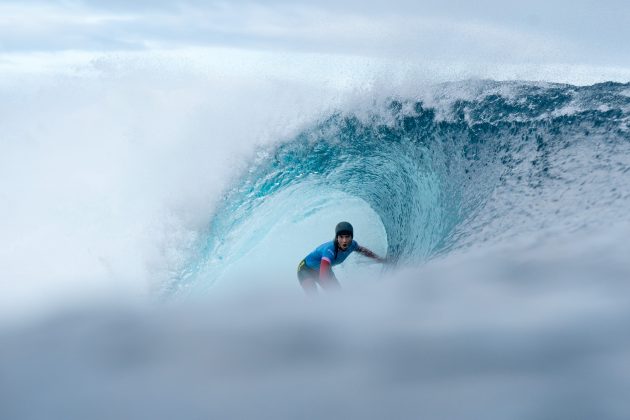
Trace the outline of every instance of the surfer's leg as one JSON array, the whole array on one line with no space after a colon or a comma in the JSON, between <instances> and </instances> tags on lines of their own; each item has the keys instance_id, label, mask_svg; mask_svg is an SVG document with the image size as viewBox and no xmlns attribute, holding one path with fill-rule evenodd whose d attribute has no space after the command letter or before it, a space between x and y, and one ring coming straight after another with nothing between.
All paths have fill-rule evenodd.
<instances>
[{"instance_id":1,"label":"surfer's leg","mask_svg":"<svg viewBox=\"0 0 630 420\"><path fill-rule=\"evenodd\" d=\"M304 291L309 295L317 294L317 288L316 279L319 274L315 271L310 269L306 266L304 261L301 261L298 267L297 275L300 284Z\"/></svg>"},{"instance_id":2,"label":"surfer's leg","mask_svg":"<svg viewBox=\"0 0 630 420\"><path fill-rule=\"evenodd\" d=\"M301 286L308 296L309 295L313 295L317 294L317 286L316 281L312 278L306 278L302 280L301 279L300 284Z\"/></svg>"}]
</instances>

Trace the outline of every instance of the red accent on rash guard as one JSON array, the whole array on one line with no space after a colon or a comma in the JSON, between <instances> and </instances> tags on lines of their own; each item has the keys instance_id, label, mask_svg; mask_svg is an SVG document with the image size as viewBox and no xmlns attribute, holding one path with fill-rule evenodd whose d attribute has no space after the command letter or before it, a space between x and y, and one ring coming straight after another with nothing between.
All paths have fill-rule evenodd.
<instances>
[{"instance_id":1,"label":"red accent on rash guard","mask_svg":"<svg viewBox=\"0 0 630 420\"><path fill-rule=\"evenodd\" d=\"M329 260L322 258L320 265L319 277L321 281L322 280L328 279L330 274L330 269L331 265Z\"/></svg>"}]
</instances>

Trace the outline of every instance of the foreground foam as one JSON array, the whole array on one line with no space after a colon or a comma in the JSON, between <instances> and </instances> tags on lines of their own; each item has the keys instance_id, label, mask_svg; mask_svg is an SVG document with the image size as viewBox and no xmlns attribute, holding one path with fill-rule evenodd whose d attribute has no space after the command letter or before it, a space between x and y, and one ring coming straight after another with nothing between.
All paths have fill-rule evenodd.
<instances>
[{"instance_id":1,"label":"foreground foam","mask_svg":"<svg viewBox=\"0 0 630 420\"><path fill-rule=\"evenodd\" d=\"M535 249L519 248L507 243L482 252L471 253L387 277L365 289L314 300L297 299L276 289L195 305L142 309L107 305L100 310L73 311L30 328L1 333L0 372L10 387L2 387L0 413L9 418L102 418L140 416L164 419L174 416L237 418L268 416L276 418L384 418L436 418L481 417L489 419L572 418L624 419L630 411L624 390L630 385L630 373L627 369L629 309L627 247L621 249L616 239L630 233L628 227L550 241Z\"/></svg>"}]
</instances>

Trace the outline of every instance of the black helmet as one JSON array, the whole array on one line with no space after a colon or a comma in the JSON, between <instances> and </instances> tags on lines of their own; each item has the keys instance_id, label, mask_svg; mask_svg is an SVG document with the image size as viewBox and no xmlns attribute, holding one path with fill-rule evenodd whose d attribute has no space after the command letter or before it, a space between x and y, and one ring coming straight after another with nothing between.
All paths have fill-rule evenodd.
<instances>
[{"instance_id":1,"label":"black helmet","mask_svg":"<svg viewBox=\"0 0 630 420\"><path fill-rule=\"evenodd\" d=\"M336 237L343 234L347 234L351 236L353 236L353 226L348 222L341 222L337 224L335 229Z\"/></svg>"}]
</instances>

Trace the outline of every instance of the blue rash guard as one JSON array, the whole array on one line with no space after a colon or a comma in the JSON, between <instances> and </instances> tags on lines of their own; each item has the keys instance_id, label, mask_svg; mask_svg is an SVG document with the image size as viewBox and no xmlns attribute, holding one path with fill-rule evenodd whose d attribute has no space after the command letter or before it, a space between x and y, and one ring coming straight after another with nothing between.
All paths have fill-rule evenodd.
<instances>
[{"instance_id":1,"label":"blue rash guard","mask_svg":"<svg viewBox=\"0 0 630 420\"><path fill-rule=\"evenodd\" d=\"M322 258L323 259L328 260L332 266L338 265L342 262L354 251L359 247L358 243L353 239L345 251L338 249L336 257L335 256L335 251L334 240L323 244L318 247L305 258L305 263L308 268L319 271Z\"/></svg>"}]
</instances>

